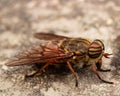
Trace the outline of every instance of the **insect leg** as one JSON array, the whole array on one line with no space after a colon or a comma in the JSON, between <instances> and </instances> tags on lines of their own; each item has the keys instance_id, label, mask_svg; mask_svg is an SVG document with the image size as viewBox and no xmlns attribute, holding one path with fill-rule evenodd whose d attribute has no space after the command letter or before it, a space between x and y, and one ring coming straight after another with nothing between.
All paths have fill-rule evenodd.
<instances>
[{"instance_id":1,"label":"insect leg","mask_svg":"<svg viewBox=\"0 0 120 96\"><path fill-rule=\"evenodd\" d=\"M92 67L93 71L102 82L106 83L113 84L113 82L110 82L102 79L99 75L97 71L95 66L93 64Z\"/></svg>"},{"instance_id":2,"label":"insect leg","mask_svg":"<svg viewBox=\"0 0 120 96\"><path fill-rule=\"evenodd\" d=\"M67 62L68 67L72 73L76 80L76 82L75 86L78 87L78 81L77 76L75 72L70 63L71 62Z\"/></svg>"},{"instance_id":3,"label":"insect leg","mask_svg":"<svg viewBox=\"0 0 120 96\"><path fill-rule=\"evenodd\" d=\"M97 70L103 72L107 72L112 70L110 69L101 69L102 63L102 59L100 59L96 64Z\"/></svg>"},{"instance_id":4,"label":"insect leg","mask_svg":"<svg viewBox=\"0 0 120 96\"><path fill-rule=\"evenodd\" d=\"M25 76L27 77L31 77L41 72L42 71L52 63L47 63L37 71L31 74Z\"/></svg>"}]
</instances>

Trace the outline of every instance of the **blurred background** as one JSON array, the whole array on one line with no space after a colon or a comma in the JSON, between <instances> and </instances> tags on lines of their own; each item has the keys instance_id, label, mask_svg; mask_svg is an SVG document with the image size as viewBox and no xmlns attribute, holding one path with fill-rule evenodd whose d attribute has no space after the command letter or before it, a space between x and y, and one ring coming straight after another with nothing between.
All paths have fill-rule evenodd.
<instances>
[{"instance_id":1,"label":"blurred background","mask_svg":"<svg viewBox=\"0 0 120 96\"><path fill-rule=\"evenodd\" d=\"M0 96L120 96L120 91L119 93L120 87L120 0L0 0L0 67ZM80 37L87 38L92 40L96 39L100 39L105 43L106 52L113 53L113 57L111 59L103 61L105 66L112 68L113 71L110 73L104 73L103 77L106 79L111 78L109 79L117 83L113 85L104 84L100 82L95 76L90 73L90 69L86 74L79 77L79 87L81 88L77 89L71 88L74 84L74 80L71 75L65 76L66 80L59 81L60 78L53 82L46 77L44 77L43 81L46 80L51 86L43 86L32 80L24 84L22 77L17 77L17 72L20 74L20 69L16 69L16 75L13 71L12 75L5 72L6 67L3 66L7 59L15 55L19 51L24 49L29 46L32 46L37 43L41 43L38 41L32 35L37 32L47 32L72 37ZM95 77L95 85L92 81ZM49 77L52 79L56 79L53 77ZM90 79L90 83L86 80ZM26 69L21 69L22 71ZM66 81L71 81L69 83ZM12 76L13 82L11 79ZM25 73L21 73L23 75ZM107 74L107 78L105 78L106 76Z\"/></svg>"}]
</instances>

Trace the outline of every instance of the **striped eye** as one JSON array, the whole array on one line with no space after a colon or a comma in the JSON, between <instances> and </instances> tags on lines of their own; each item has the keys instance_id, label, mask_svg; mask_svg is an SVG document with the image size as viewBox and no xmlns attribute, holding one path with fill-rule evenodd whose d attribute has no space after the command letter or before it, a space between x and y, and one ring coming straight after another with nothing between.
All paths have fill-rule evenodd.
<instances>
[{"instance_id":1,"label":"striped eye","mask_svg":"<svg viewBox=\"0 0 120 96\"><path fill-rule=\"evenodd\" d=\"M88 49L88 56L91 58L98 58L100 56L104 49L104 44L102 43L103 42L97 39L95 40L91 43L91 44Z\"/></svg>"}]
</instances>

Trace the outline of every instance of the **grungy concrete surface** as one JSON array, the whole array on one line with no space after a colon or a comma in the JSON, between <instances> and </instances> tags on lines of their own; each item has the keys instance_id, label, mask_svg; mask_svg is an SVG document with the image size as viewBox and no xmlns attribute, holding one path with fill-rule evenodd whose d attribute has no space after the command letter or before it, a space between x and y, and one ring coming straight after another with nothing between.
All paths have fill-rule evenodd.
<instances>
[{"instance_id":1,"label":"grungy concrete surface","mask_svg":"<svg viewBox=\"0 0 120 96\"><path fill-rule=\"evenodd\" d=\"M120 1L118 0L0 0L0 96L120 96ZM111 85L100 82L98 78L94 75L90 68L83 69L77 70L77 74L79 79L79 87L77 88L74 87L75 80L70 72L59 72L53 69L46 69L41 75L30 78L24 81L24 74L34 71L37 67L33 65L29 66L20 66L11 68L7 68L4 64L7 60L9 58L13 56L23 50L33 46L37 44L40 44L44 41L36 40L32 35L36 32L43 32L45 31L53 32L56 34L73 37L80 37L87 38L92 40L97 39L101 39L104 43L106 52L113 53L113 57L109 59L103 58L103 68L111 68L113 71L105 73L99 72L102 77L103 78L110 81L112 81L116 84Z\"/></svg>"}]
</instances>

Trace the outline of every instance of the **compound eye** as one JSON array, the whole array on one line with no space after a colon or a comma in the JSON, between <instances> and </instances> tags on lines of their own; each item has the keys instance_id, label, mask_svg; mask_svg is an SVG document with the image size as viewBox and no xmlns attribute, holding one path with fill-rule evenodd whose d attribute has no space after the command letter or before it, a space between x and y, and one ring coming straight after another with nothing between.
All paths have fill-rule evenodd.
<instances>
[{"instance_id":1,"label":"compound eye","mask_svg":"<svg viewBox=\"0 0 120 96\"><path fill-rule=\"evenodd\" d=\"M103 50L103 46L95 41L89 46L88 51L88 56L91 58L98 58L101 54Z\"/></svg>"},{"instance_id":2,"label":"compound eye","mask_svg":"<svg viewBox=\"0 0 120 96\"><path fill-rule=\"evenodd\" d=\"M98 43L102 48L102 50L105 50L105 47L102 41L98 39L94 40L94 42Z\"/></svg>"}]
</instances>

